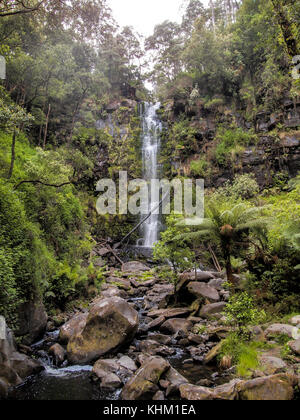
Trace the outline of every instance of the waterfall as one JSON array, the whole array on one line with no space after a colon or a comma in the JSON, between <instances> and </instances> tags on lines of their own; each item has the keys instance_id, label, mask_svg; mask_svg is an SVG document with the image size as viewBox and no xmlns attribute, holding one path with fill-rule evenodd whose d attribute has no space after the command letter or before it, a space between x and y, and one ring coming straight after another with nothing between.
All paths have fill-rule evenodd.
<instances>
[{"instance_id":1,"label":"waterfall","mask_svg":"<svg viewBox=\"0 0 300 420\"><path fill-rule=\"evenodd\" d=\"M142 149L143 171L143 178L150 183L152 179L158 179L159 174L158 167L158 159L160 147L160 134L162 129L162 125L157 115L157 111L160 107L160 103L153 104L149 103L144 103L141 111L142 129ZM151 248L158 240L160 222L160 218L159 214L152 214L150 218L142 225L141 230L143 239L142 242L144 247ZM154 210L160 203L152 200L151 193L151 189L149 186L149 209Z\"/></svg>"}]
</instances>

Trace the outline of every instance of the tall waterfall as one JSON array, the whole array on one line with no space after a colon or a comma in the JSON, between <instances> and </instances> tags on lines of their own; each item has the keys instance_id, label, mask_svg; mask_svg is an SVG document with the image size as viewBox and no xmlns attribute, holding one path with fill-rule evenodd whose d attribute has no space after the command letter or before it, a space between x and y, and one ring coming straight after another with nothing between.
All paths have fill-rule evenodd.
<instances>
[{"instance_id":1,"label":"tall waterfall","mask_svg":"<svg viewBox=\"0 0 300 420\"><path fill-rule=\"evenodd\" d=\"M162 125L157 115L157 111L160 107L160 103L153 104L149 103L144 103L142 113L141 111L142 127L142 148L143 170L143 178L147 181L151 182L151 179L158 179L159 175L158 164L158 159L160 147L160 134L162 129ZM158 240L160 222L160 218L159 214L152 214L148 220L141 226L141 231L143 239L142 243L144 247L151 248ZM149 190L149 209L154 210L159 204L160 202L152 201L150 187Z\"/></svg>"}]
</instances>

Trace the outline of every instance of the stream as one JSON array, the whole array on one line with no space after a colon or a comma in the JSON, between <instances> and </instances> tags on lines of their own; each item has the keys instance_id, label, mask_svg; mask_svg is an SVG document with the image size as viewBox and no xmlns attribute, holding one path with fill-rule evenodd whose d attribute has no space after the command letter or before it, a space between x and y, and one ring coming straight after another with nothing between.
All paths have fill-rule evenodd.
<instances>
[{"instance_id":1,"label":"stream","mask_svg":"<svg viewBox=\"0 0 300 420\"><path fill-rule=\"evenodd\" d=\"M28 378L25 383L12 389L9 395L9 400L67 400L71 401L80 400L120 400L121 390L107 391L100 389L99 384L92 379L92 366L69 366L66 360L61 368L55 367L53 359L48 353L49 348L58 340L59 330L56 331L46 333L44 338L32 346L34 356L43 363L44 370L37 375ZM204 379L212 381L216 384L220 384L226 382L221 376L217 376L216 368L213 366L205 366L200 363L195 362L188 364L183 364L190 356L187 351L174 340L174 344L170 344L169 347L174 350L174 354L166 357L170 364L191 383L196 384L199 380ZM144 298L130 298L128 302L134 304L139 313L140 326L144 326ZM160 331L151 331L151 334L139 332L133 342L137 345L140 340L149 339L154 334ZM112 354L102 357L107 359L116 356ZM123 354L127 355L127 349L123 349Z\"/></svg>"}]
</instances>

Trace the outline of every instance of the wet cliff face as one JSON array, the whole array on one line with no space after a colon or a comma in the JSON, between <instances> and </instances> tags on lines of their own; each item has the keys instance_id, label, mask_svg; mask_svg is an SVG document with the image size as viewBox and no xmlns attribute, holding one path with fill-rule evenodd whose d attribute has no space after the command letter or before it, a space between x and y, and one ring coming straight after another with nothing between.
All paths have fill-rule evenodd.
<instances>
[{"instance_id":1,"label":"wet cliff face","mask_svg":"<svg viewBox=\"0 0 300 420\"><path fill-rule=\"evenodd\" d=\"M227 106L221 106L214 109L204 109L201 104L191 107L181 102L171 101L166 104L162 113L165 120L170 127L183 118L189 121L189 125L195 130L196 145L192 146L188 153L186 148L177 154L172 163L172 172L180 175L193 176L190 170L190 163L202 156L209 161L212 168L210 175L205 178L207 187L220 187L228 180L232 180L236 174L253 173L256 177L257 181L262 188L274 185L278 178L293 178L300 170L300 102L283 99L282 104L276 112L261 112L255 115L251 121L245 119L243 112L234 111ZM225 164L218 164L211 156L211 151L216 145L217 141L216 137L219 126L229 127L233 125L246 131L251 130L256 133L257 139L255 145L247 146L235 157ZM164 149L166 143L161 145Z\"/></svg>"}]
</instances>

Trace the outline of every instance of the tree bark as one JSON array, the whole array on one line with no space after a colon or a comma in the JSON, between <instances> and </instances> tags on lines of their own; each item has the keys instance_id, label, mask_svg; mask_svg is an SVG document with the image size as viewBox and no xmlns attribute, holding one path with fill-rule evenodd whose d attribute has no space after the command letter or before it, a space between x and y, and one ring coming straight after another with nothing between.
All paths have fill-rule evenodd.
<instances>
[{"instance_id":1,"label":"tree bark","mask_svg":"<svg viewBox=\"0 0 300 420\"><path fill-rule=\"evenodd\" d=\"M16 129L13 134L11 150L11 160L10 167L8 175L8 179L11 179L13 173L15 158L15 154L16 136Z\"/></svg>"},{"instance_id":2,"label":"tree bark","mask_svg":"<svg viewBox=\"0 0 300 420\"><path fill-rule=\"evenodd\" d=\"M273 5L278 22L279 25L281 29L282 33L287 49L288 52L291 57L293 57L299 54L299 50L297 46L297 42L292 32L292 27L291 23L288 18L284 9L284 2L281 0L271 0Z\"/></svg>"},{"instance_id":3,"label":"tree bark","mask_svg":"<svg viewBox=\"0 0 300 420\"><path fill-rule=\"evenodd\" d=\"M45 129L43 145L43 149L45 149L46 145L46 143L48 131L49 118L51 110L51 104L49 104L48 111L46 119Z\"/></svg>"}]
</instances>

